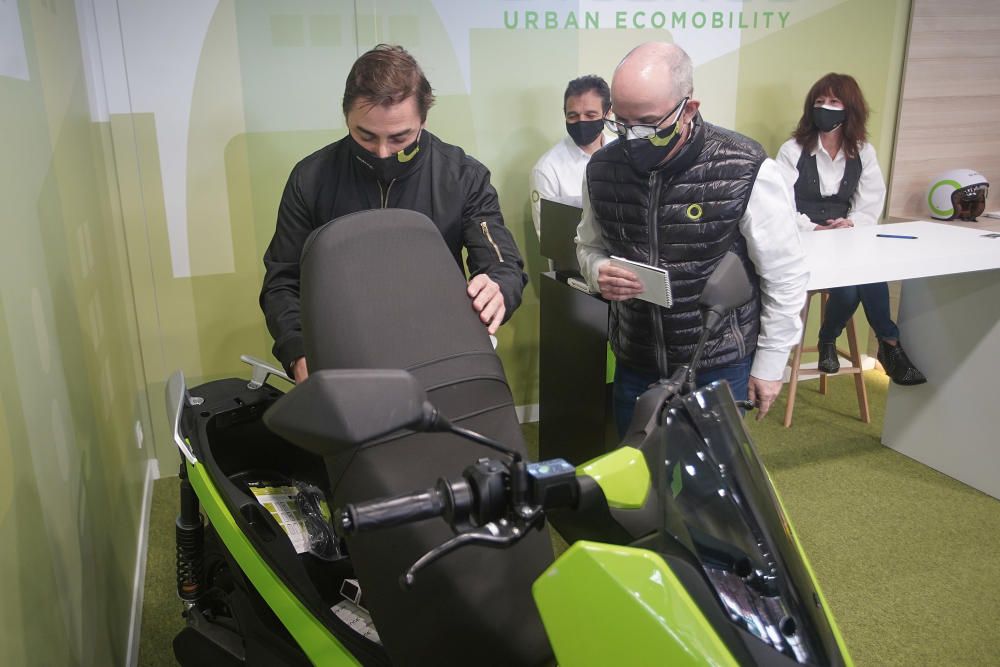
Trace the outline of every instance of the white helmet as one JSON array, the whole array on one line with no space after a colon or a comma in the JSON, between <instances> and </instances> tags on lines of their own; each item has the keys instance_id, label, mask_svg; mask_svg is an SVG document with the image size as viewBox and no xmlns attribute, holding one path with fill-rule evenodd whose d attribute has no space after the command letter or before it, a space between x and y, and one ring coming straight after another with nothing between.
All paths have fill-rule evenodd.
<instances>
[{"instance_id":1,"label":"white helmet","mask_svg":"<svg viewBox=\"0 0 1000 667\"><path fill-rule=\"evenodd\" d=\"M989 185L987 180L981 173L968 169L957 169L947 171L937 176L932 182L927 197L928 206L932 217L943 220L959 219L973 221L984 212Z\"/></svg>"}]
</instances>

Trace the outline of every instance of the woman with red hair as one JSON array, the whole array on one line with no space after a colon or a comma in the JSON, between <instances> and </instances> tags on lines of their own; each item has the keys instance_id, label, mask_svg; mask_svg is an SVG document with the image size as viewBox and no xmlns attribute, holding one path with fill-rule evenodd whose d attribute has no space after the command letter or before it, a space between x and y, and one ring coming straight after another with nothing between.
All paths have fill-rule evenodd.
<instances>
[{"instance_id":1,"label":"woman with red hair","mask_svg":"<svg viewBox=\"0 0 1000 667\"><path fill-rule=\"evenodd\" d=\"M869 108L855 79L849 75L831 73L824 76L810 88L803 105L803 113L791 138L781 146L776 159L786 170L792 183L801 230L831 230L877 224L885 203L886 188L873 146L867 140L867 123ZM893 382L902 385L922 384L927 380L908 358L899 342L899 330L890 317L888 286L885 282L862 285L831 288L819 336L819 371L836 374L840 367L835 342L859 304L863 305L867 320L878 337L878 359Z\"/></svg>"}]
</instances>

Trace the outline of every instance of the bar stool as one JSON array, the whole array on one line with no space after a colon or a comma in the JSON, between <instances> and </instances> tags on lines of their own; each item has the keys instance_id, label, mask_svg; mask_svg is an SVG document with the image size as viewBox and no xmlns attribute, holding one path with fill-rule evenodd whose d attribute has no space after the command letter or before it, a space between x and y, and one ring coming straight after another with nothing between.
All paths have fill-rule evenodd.
<instances>
[{"instance_id":1,"label":"bar stool","mask_svg":"<svg viewBox=\"0 0 1000 667\"><path fill-rule=\"evenodd\" d=\"M807 292L807 298L801 315L803 324L802 340L794 350L791 363L788 396L784 420L784 427L791 427L792 417L799 379L820 377L820 394L827 394L827 374L821 372L817 369L801 369L801 359L803 352L818 352L818 347L805 347L805 338L809 311L812 299L817 294L821 294L821 323L824 316L829 293L824 290L812 290ZM853 316L846 323L849 351L846 353L838 349L836 354L849 358L852 366L842 366L837 374L853 374L854 376L861 422L870 423L869 407L866 388L863 379L860 354Z\"/></svg>"}]
</instances>

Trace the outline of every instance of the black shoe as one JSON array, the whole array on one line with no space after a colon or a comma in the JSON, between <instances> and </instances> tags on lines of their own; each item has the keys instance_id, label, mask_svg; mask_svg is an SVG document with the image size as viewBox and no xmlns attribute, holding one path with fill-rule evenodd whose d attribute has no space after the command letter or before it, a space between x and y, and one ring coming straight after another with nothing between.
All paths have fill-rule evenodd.
<instances>
[{"instance_id":1,"label":"black shoe","mask_svg":"<svg viewBox=\"0 0 1000 667\"><path fill-rule=\"evenodd\" d=\"M820 341L818 345L819 357L818 368L822 373L833 374L838 373L840 366L839 359L835 343L833 342L824 342Z\"/></svg>"},{"instance_id":2,"label":"black shoe","mask_svg":"<svg viewBox=\"0 0 1000 667\"><path fill-rule=\"evenodd\" d=\"M878 350L877 357L888 375L894 383L904 386L920 385L926 382L926 377L919 371L908 357L897 340L895 347L880 340Z\"/></svg>"}]
</instances>

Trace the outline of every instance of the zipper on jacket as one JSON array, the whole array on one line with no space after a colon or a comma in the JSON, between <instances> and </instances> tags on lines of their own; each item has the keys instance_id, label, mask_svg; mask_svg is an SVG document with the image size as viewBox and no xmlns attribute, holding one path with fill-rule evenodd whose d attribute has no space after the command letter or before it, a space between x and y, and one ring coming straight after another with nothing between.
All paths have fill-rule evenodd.
<instances>
[{"instance_id":1,"label":"zipper on jacket","mask_svg":"<svg viewBox=\"0 0 1000 667\"><path fill-rule=\"evenodd\" d=\"M660 173L654 170L650 175L649 182L650 192L649 207L647 215L647 222L650 245L649 262L651 266L658 266L659 256L657 221L657 212L660 195ZM667 379L669 375L669 367L666 352L662 318L659 305L650 303L649 307L651 312L654 335L656 362L662 379Z\"/></svg>"},{"instance_id":2,"label":"zipper on jacket","mask_svg":"<svg viewBox=\"0 0 1000 667\"><path fill-rule=\"evenodd\" d=\"M381 180L376 179L379 188L380 196L381 208L387 208L388 199L389 193L393 184L394 184L396 179L393 179L388 185L386 189L383 193Z\"/></svg>"},{"instance_id":3,"label":"zipper on jacket","mask_svg":"<svg viewBox=\"0 0 1000 667\"><path fill-rule=\"evenodd\" d=\"M737 311L735 309L730 312L729 321L730 319L730 328L736 342L740 361L746 356L746 344L738 323Z\"/></svg>"},{"instance_id":4,"label":"zipper on jacket","mask_svg":"<svg viewBox=\"0 0 1000 667\"><path fill-rule=\"evenodd\" d=\"M488 224L486 220L480 221L480 227L487 241L491 244L498 258L499 263L504 263L504 259L488 228Z\"/></svg>"}]
</instances>

